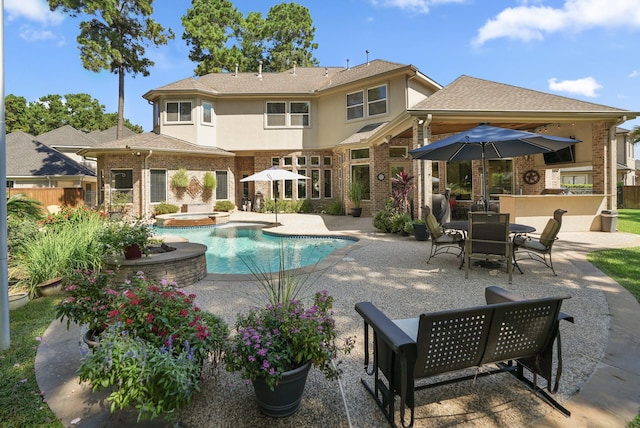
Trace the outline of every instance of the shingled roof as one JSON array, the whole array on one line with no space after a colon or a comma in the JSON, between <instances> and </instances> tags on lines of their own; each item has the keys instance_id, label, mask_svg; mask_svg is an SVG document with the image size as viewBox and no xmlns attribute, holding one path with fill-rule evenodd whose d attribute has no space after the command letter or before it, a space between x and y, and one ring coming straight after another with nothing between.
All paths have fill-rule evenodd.
<instances>
[{"instance_id":1,"label":"shingled roof","mask_svg":"<svg viewBox=\"0 0 640 428\"><path fill-rule=\"evenodd\" d=\"M159 152L181 153L218 156L235 156L235 154L218 148L198 145L176 138L151 132L140 133L128 137L97 144L90 148L78 150L78 154L88 156L94 156L98 153L123 151L124 150L139 150Z\"/></svg>"},{"instance_id":2,"label":"shingled roof","mask_svg":"<svg viewBox=\"0 0 640 428\"><path fill-rule=\"evenodd\" d=\"M441 111L445 110L458 111L471 111L478 112L485 111L558 112L606 112L611 113L628 111L604 105L592 103L510 85L462 75L453 82L424 100L413 106L410 110L428 110Z\"/></svg>"},{"instance_id":3,"label":"shingled roof","mask_svg":"<svg viewBox=\"0 0 640 428\"><path fill-rule=\"evenodd\" d=\"M417 72L416 67L380 60L376 60L352 68L334 67L297 67L281 72L267 72L259 74L258 72L232 73L213 73L198 77L187 78L152 90L142 96L147 99L152 99L154 94L158 92L175 91L195 91L207 93L214 95L257 95L274 94L307 95L349 84L366 78L402 71L413 73Z\"/></svg>"},{"instance_id":4,"label":"shingled roof","mask_svg":"<svg viewBox=\"0 0 640 428\"><path fill-rule=\"evenodd\" d=\"M7 177L55 176L95 176L95 172L73 160L57 150L46 145L39 141L38 138L21 131L17 131L6 136L6 149L7 157L6 159Z\"/></svg>"},{"instance_id":5,"label":"shingled roof","mask_svg":"<svg viewBox=\"0 0 640 428\"><path fill-rule=\"evenodd\" d=\"M88 134L84 132L80 131L69 125L66 125L45 133L38 135L37 140L51 147L90 147L98 142Z\"/></svg>"}]
</instances>

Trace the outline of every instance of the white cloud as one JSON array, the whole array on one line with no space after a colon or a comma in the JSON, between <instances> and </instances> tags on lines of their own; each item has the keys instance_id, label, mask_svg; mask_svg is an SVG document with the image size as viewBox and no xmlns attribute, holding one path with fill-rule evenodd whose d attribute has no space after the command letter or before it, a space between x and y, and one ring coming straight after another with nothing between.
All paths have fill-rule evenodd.
<instances>
[{"instance_id":1,"label":"white cloud","mask_svg":"<svg viewBox=\"0 0 640 428\"><path fill-rule=\"evenodd\" d=\"M520 1L521 6L505 9L479 29L476 37L473 42L474 45L481 45L490 40L500 38L508 38L526 41L543 39L546 34L562 31L577 32L592 28L613 28L626 27L634 29L640 29L640 10L637 0L566 0L561 8L555 8L548 6L528 5L535 2Z\"/></svg>"},{"instance_id":2,"label":"white cloud","mask_svg":"<svg viewBox=\"0 0 640 428\"><path fill-rule=\"evenodd\" d=\"M56 37L53 32L46 30L35 30L29 26L23 25L20 29L19 34L20 38L30 42L35 42L39 41L55 39Z\"/></svg>"},{"instance_id":3,"label":"white cloud","mask_svg":"<svg viewBox=\"0 0 640 428\"><path fill-rule=\"evenodd\" d=\"M564 92L581 95L589 97L597 97L596 91L603 87L592 77L587 77L579 79L558 81L555 77L548 80L550 90L560 92Z\"/></svg>"},{"instance_id":4,"label":"white cloud","mask_svg":"<svg viewBox=\"0 0 640 428\"><path fill-rule=\"evenodd\" d=\"M398 8L402 10L408 10L412 12L425 14L429 13L431 5L455 3L462 3L467 0L370 0L373 5L392 8Z\"/></svg>"},{"instance_id":5,"label":"white cloud","mask_svg":"<svg viewBox=\"0 0 640 428\"><path fill-rule=\"evenodd\" d=\"M63 21L64 17L60 12L51 12L46 1L40 0L5 0L4 4L4 8L7 14L7 19L10 21L23 18L33 21L39 22L43 24L58 24Z\"/></svg>"},{"instance_id":6,"label":"white cloud","mask_svg":"<svg viewBox=\"0 0 640 428\"><path fill-rule=\"evenodd\" d=\"M638 70L634 70L627 76L630 78L634 78L638 76L639 74Z\"/></svg>"}]
</instances>

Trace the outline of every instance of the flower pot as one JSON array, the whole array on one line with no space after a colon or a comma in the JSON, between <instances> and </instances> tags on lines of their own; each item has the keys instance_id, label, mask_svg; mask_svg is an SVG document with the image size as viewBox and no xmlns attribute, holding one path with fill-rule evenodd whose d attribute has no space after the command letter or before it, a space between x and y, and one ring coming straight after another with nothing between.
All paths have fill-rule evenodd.
<instances>
[{"instance_id":1,"label":"flower pot","mask_svg":"<svg viewBox=\"0 0 640 428\"><path fill-rule=\"evenodd\" d=\"M351 210L350 212L353 217L360 217L362 212L362 208L351 208Z\"/></svg>"},{"instance_id":2,"label":"flower pot","mask_svg":"<svg viewBox=\"0 0 640 428\"><path fill-rule=\"evenodd\" d=\"M13 294L9 294L9 310L11 310L19 308L24 306L28 303L29 299L28 294L27 292L20 292Z\"/></svg>"},{"instance_id":3,"label":"flower pot","mask_svg":"<svg viewBox=\"0 0 640 428\"><path fill-rule=\"evenodd\" d=\"M124 247L125 259L129 260L141 258L142 256L142 251L139 245L135 244L134 244Z\"/></svg>"},{"instance_id":4,"label":"flower pot","mask_svg":"<svg viewBox=\"0 0 640 428\"><path fill-rule=\"evenodd\" d=\"M40 296L50 296L59 295L63 293L62 284L63 277L57 277L41 283L37 285Z\"/></svg>"},{"instance_id":5,"label":"flower pot","mask_svg":"<svg viewBox=\"0 0 640 428\"><path fill-rule=\"evenodd\" d=\"M295 413L300 405L306 382L307 376L311 366L311 361L296 369L284 373L278 384L272 391L262 378L258 378L252 382L260 410L266 415L272 417L284 417L289 416Z\"/></svg>"},{"instance_id":6,"label":"flower pot","mask_svg":"<svg viewBox=\"0 0 640 428\"><path fill-rule=\"evenodd\" d=\"M415 239L419 241L424 241L428 240L429 234L428 235L428 230L425 223L414 223L413 226Z\"/></svg>"},{"instance_id":7,"label":"flower pot","mask_svg":"<svg viewBox=\"0 0 640 428\"><path fill-rule=\"evenodd\" d=\"M99 337L102 332L102 330L94 328L91 328L87 330L83 336L83 341L89 348L93 348L97 346L99 342Z\"/></svg>"}]
</instances>

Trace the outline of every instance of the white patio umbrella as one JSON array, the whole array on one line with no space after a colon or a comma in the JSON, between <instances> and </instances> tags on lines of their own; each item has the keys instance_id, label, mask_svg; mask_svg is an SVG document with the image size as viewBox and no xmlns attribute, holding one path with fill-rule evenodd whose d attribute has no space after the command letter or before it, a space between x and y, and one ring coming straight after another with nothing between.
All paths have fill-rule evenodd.
<instances>
[{"instance_id":1,"label":"white patio umbrella","mask_svg":"<svg viewBox=\"0 0 640 428\"><path fill-rule=\"evenodd\" d=\"M291 171L281 169L276 167L272 167L249 176L244 178L240 180L241 182L258 181L266 181L270 182L284 180L305 180L309 178L305 176L295 173ZM278 197L274 198L275 204L275 220L276 224L278 223L277 218L277 198Z\"/></svg>"}]
</instances>

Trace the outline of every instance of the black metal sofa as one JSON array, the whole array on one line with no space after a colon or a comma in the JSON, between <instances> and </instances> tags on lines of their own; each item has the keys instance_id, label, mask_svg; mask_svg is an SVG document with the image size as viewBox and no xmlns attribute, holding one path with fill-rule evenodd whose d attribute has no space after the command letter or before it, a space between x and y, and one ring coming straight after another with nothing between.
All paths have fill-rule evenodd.
<instances>
[{"instance_id":1,"label":"black metal sofa","mask_svg":"<svg viewBox=\"0 0 640 428\"><path fill-rule=\"evenodd\" d=\"M354 307L364 320L365 372L374 378L372 388L364 378L362 382L382 410L390 424L395 427L395 398L400 397L399 410L402 427L412 427L414 422L415 391L501 372L509 372L530 388L541 398L567 416L571 413L557 402L537 384L539 375L547 381L546 388L549 393L556 393L562 370L562 359L559 329L559 320L574 321L572 317L560 311L562 302L571 296L528 299L498 287L485 288L486 306L421 314L419 318L391 320L370 302L359 302ZM483 366L496 363L496 368L437 382L416 385L416 381L444 373ZM557 343L557 359L555 381L553 374L553 342ZM406 424L405 409L410 411L410 420ZM373 359L370 354L370 344L373 344ZM371 341L370 329L373 333Z\"/></svg>"}]
</instances>

